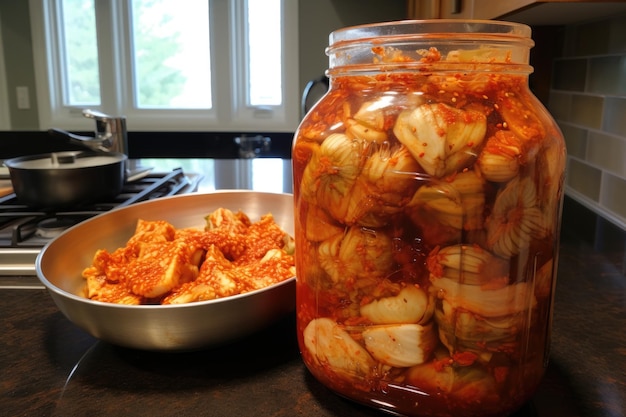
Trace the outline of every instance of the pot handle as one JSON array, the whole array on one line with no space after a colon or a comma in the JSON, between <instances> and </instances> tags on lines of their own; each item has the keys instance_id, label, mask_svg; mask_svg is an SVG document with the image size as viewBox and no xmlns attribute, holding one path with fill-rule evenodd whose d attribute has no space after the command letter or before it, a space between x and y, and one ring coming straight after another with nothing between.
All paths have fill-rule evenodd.
<instances>
[{"instance_id":1,"label":"pot handle","mask_svg":"<svg viewBox=\"0 0 626 417\"><path fill-rule=\"evenodd\" d=\"M82 113L84 117L92 119L96 122L95 137L78 135L59 129L53 128L48 130L49 134L67 139L72 142L86 147L91 150L107 152L116 152L128 155L128 145L126 123L126 118L122 116L118 117L113 117L100 112L88 109L84 109Z\"/></svg>"},{"instance_id":2,"label":"pot handle","mask_svg":"<svg viewBox=\"0 0 626 417\"><path fill-rule=\"evenodd\" d=\"M309 111L329 89L329 78L325 75L315 79L311 80L306 84L301 100L301 112L303 116L309 112Z\"/></svg>"},{"instance_id":3,"label":"pot handle","mask_svg":"<svg viewBox=\"0 0 626 417\"><path fill-rule=\"evenodd\" d=\"M79 144L87 149L95 151L102 151L106 152L109 150L103 145L103 140L92 137L74 134L60 129L52 128L48 130L49 134L55 137L66 139L75 144Z\"/></svg>"}]
</instances>

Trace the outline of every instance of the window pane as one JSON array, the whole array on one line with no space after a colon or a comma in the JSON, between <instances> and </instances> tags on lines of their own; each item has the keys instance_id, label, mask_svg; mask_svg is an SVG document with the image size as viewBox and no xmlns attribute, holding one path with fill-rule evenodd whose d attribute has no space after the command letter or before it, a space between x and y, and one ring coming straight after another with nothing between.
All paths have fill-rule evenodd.
<instances>
[{"instance_id":1,"label":"window pane","mask_svg":"<svg viewBox=\"0 0 626 417\"><path fill-rule=\"evenodd\" d=\"M64 95L63 100L65 105L73 106L100 105L100 89L98 55L95 13L93 0L63 0L61 4L60 23L62 41L60 45L62 57L62 63L65 67L63 73Z\"/></svg>"},{"instance_id":2,"label":"window pane","mask_svg":"<svg viewBox=\"0 0 626 417\"><path fill-rule=\"evenodd\" d=\"M132 0L133 67L135 84L135 100L137 108L161 108L204 109L212 107L211 88L209 21L208 0L185 0L184 4L177 0Z\"/></svg>"},{"instance_id":3,"label":"window pane","mask_svg":"<svg viewBox=\"0 0 626 417\"><path fill-rule=\"evenodd\" d=\"M248 34L249 91L248 101L250 106L267 105L282 105L282 63L281 0L247 0Z\"/></svg>"}]
</instances>

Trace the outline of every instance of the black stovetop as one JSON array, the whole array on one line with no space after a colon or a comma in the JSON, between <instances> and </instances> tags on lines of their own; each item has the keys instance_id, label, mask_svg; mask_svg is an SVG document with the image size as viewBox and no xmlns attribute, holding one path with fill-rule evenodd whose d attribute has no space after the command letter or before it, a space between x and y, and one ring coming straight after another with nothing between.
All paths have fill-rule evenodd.
<instances>
[{"instance_id":1,"label":"black stovetop","mask_svg":"<svg viewBox=\"0 0 626 417\"><path fill-rule=\"evenodd\" d=\"M35 275L34 261L40 249L66 229L89 218L108 211L143 201L174 195L192 192L196 190L201 177L195 174L191 175L184 173L182 169L178 168L169 172L148 174L124 185L121 193L112 199L77 206L60 210L46 207L30 207L21 203L15 193L0 197L0 275Z\"/></svg>"}]
</instances>

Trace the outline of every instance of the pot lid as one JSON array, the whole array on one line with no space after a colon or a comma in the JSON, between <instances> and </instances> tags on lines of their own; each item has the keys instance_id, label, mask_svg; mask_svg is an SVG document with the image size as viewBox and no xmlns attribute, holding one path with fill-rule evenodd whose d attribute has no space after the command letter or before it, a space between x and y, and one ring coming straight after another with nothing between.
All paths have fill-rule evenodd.
<instances>
[{"instance_id":1,"label":"pot lid","mask_svg":"<svg viewBox=\"0 0 626 417\"><path fill-rule=\"evenodd\" d=\"M125 160L127 155L119 153L97 153L77 151L67 151L65 152L56 152L48 154L35 155L15 158L4 161L4 163L7 167L17 169L71 169L93 167L115 164Z\"/></svg>"}]
</instances>

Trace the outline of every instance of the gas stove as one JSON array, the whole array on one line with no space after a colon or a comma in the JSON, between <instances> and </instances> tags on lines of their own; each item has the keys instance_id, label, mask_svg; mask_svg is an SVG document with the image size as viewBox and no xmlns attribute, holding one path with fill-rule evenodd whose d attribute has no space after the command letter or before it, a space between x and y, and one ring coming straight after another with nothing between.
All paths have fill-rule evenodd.
<instances>
[{"instance_id":1,"label":"gas stove","mask_svg":"<svg viewBox=\"0 0 626 417\"><path fill-rule=\"evenodd\" d=\"M59 210L43 208L34 208L21 204L14 193L0 198L0 276L23 277L36 277L35 264L36 257L45 245L68 228L98 214L139 202L163 197L195 192L202 177L196 174L186 174L180 167L169 172L157 173L150 173L138 179L126 183L121 193L111 200Z\"/></svg>"}]
</instances>

